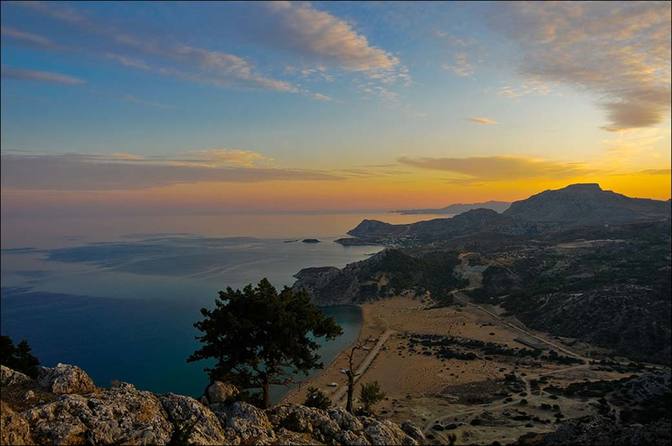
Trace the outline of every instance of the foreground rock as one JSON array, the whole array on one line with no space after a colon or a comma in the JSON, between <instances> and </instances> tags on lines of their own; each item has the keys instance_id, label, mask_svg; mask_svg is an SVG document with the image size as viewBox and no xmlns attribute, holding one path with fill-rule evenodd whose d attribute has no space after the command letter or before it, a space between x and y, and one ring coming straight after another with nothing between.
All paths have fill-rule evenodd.
<instances>
[{"instance_id":1,"label":"foreground rock","mask_svg":"<svg viewBox=\"0 0 672 446\"><path fill-rule=\"evenodd\" d=\"M82 394L93 392L95 389L95 385L92 379L80 368L76 366L59 363L53 368L41 367L37 379L40 386L56 394L73 394L77 393Z\"/></svg>"},{"instance_id":2,"label":"foreground rock","mask_svg":"<svg viewBox=\"0 0 672 446\"><path fill-rule=\"evenodd\" d=\"M207 387L206 392L207 401L212 404L213 403L224 403L233 401L237 398L240 393L237 387L231 384L225 383L219 381L215 381Z\"/></svg>"},{"instance_id":3,"label":"foreground rock","mask_svg":"<svg viewBox=\"0 0 672 446\"><path fill-rule=\"evenodd\" d=\"M158 397L150 392L137 390L130 384L122 383L117 386L100 392L87 395L64 395L56 401L26 410L23 414L30 425L33 436L40 444L81 444L85 443L102 444L165 444L171 440L174 428Z\"/></svg>"},{"instance_id":4,"label":"foreground rock","mask_svg":"<svg viewBox=\"0 0 672 446\"><path fill-rule=\"evenodd\" d=\"M288 404L263 410L242 401L230 401L239 393L234 387L224 383L209 386L205 405L191 397L173 394L157 395L151 392L138 390L131 384L121 383L108 389L98 389L84 371L74 366L60 364L53 368L43 368L37 382L4 366L2 372L2 431L1 444L60 444L64 445L89 444L163 445L168 444L229 445L313 444L344 445L417 445L423 438L420 430L409 423L404 423L403 427L389 421L366 417L357 417L339 408L324 410ZM31 388L48 389L50 398L34 398L29 405L24 401L4 401L17 388Z\"/></svg>"},{"instance_id":5,"label":"foreground rock","mask_svg":"<svg viewBox=\"0 0 672 446\"><path fill-rule=\"evenodd\" d=\"M31 382L31 378L26 375L22 373L9 368L1 364L0 369L0 385L4 387L5 386L23 384Z\"/></svg>"},{"instance_id":6,"label":"foreground rock","mask_svg":"<svg viewBox=\"0 0 672 446\"><path fill-rule=\"evenodd\" d=\"M31 437L30 428L24 417L17 413L5 403L0 401L0 444L5 445L30 445L34 443Z\"/></svg>"},{"instance_id":7,"label":"foreground rock","mask_svg":"<svg viewBox=\"0 0 672 446\"><path fill-rule=\"evenodd\" d=\"M190 397L173 394L172 393L164 396L160 396L160 400L168 415L169 420L173 423L175 433L174 437L179 443L207 445L233 444L236 438L227 436L219 422L217 416L207 407Z\"/></svg>"}]
</instances>

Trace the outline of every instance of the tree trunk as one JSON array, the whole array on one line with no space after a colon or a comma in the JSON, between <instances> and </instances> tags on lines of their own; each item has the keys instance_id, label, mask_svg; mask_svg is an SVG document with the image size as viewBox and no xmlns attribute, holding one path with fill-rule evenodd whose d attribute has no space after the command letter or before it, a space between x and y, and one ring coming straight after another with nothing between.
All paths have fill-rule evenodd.
<instances>
[{"instance_id":1,"label":"tree trunk","mask_svg":"<svg viewBox=\"0 0 672 446\"><path fill-rule=\"evenodd\" d=\"M354 388L354 374L350 369L347 374L348 378L348 386L347 395L346 410L351 413L352 413L353 409L352 408Z\"/></svg>"},{"instance_id":2,"label":"tree trunk","mask_svg":"<svg viewBox=\"0 0 672 446\"><path fill-rule=\"evenodd\" d=\"M265 409L269 407L270 405L270 389L269 378L267 374L264 374L263 379L262 389L263 391L263 408Z\"/></svg>"}]
</instances>

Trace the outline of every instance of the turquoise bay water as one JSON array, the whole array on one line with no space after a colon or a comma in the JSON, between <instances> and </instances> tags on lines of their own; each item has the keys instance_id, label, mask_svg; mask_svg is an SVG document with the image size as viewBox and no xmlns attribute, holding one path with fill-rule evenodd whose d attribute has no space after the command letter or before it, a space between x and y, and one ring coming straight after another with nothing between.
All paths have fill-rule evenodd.
<instances>
[{"instance_id":1,"label":"turquoise bay water","mask_svg":"<svg viewBox=\"0 0 672 446\"><path fill-rule=\"evenodd\" d=\"M17 339L27 339L42 362L47 365L63 362L77 364L86 369L99 385L107 385L114 379L130 382L142 388L158 392L171 392L200 395L207 380L202 370L204 362L187 364L184 359L198 347L195 337L198 333L191 325L200 318L199 308L213 305L217 290L228 286L239 287L267 276L278 287L292 283L292 275L305 265L341 265L365 257L377 248L344 248L328 239L318 244L307 244L296 241L238 238L216 238L179 235L146 238L52 249L5 250L3 254L2 333ZM324 308L327 314L334 317L343 328L344 334L335 340L323 343L320 352L324 362L328 362L343 348L356 339L361 315L356 307ZM283 389L274 389L277 398Z\"/></svg>"},{"instance_id":2,"label":"turquoise bay water","mask_svg":"<svg viewBox=\"0 0 672 446\"><path fill-rule=\"evenodd\" d=\"M43 364L70 363L83 367L100 386L107 386L113 380L122 380L152 391L200 395L207 381L202 363L186 363L186 359L198 346L193 323L200 318L199 308L212 305L217 291L228 286L241 287L267 277L277 288L294 283L293 275L305 266L341 266L366 258L382 247L344 247L332 241L362 220L365 215L233 216L101 220L77 218L15 221L2 217L1 331L16 340L27 339ZM333 341L322 343L320 354L325 364L355 339L359 331L361 315L357 307L324 308L343 328L344 334ZM413 217L386 214L378 217L385 220L412 221ZM317 244L301 243L301 239L315 237L323 241ZM285 388L276 388L273 393L276 400L284 393Z\"/></svg>"}]
</instances>

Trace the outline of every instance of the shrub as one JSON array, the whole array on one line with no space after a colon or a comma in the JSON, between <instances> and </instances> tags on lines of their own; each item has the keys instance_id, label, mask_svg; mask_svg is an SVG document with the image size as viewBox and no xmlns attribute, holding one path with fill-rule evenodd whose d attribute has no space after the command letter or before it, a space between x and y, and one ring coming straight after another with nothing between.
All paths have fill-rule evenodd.
<instances>
[{"instance_id":1,"label":"shrub","mask_svg":"<svg viewBox=\"0 0 672 446\"><path fill-rule=\"evenodd\" d=\"M331 401L329 397L325 393L318 389L314 387L309 387L307 396L303 404L308 407L313 407L323 409L328 409L331 405Z\"/></svg>"}]
</instances>

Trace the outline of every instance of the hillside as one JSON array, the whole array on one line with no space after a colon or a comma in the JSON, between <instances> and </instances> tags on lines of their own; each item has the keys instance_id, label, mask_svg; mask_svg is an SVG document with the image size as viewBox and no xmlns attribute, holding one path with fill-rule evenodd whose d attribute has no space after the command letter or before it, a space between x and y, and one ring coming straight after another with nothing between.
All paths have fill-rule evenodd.
<instances>
[{"instance_id":1,"label":"hillside","mask_svg":"<svg viewBox=\"0 0 672 446\"><path fill-rule=\"evenodd\" d=\"M538 225L506 216L489 209L474 209L455 216L451 218L440 218L409 224L400 224L396 225L373 220L364 220L357 226L348 232L355 240L364 243L378 243L394 245L423 244L486 232L505 235L530 235L538 232ZM354 244L352 239L338 239L337 242L345 244Z\"/></svg>"},{"instance_id":2,"label":"hillside","mask_svg":"<svg viewBox=\"0 0 672 446\"><path fill-rule=\"evenodd\" d=\"M305 268L294 275L297 279L294 285L294 289L305 289L317 305L331 305L359 303L380 298L393 296L408 290L423 295L427 290L437 299L447 296L449 291L463 285L463 281L452 273L454 268L458 263L457 253L449 251L429 252L418 255L411 255L396 249L387 249L366 260L350 264L342 269L331 267Z\"/></svg>"},{"instance_id":3,"label":"hillside","mask_svg":"<svg viewBox=\"0 0 672 446\"><path fill-rule=\"evenodd\" d=\"M672 299L670 287L670 222L640 223L606 227L592 227L545 235L533 244L514 246L487 253L483 261L490 264L483 273L483 288L472 291L472 297L480 302L499 305L530 327L558 335L581 339L594 345L609 348L622 355L635 359L669 364L672 359L670 350Z\"/></svg>"},{"instance_id":4,"label":"hillside","mask_svg":"<svg viewBox=\"0 0 672 446\"><path fill-rule=\"evenodd\" d=\"M616 224L663 220L670 217L671 206L669 201L633 198L602 189L596 184L574 184L558 190L545 191L514 203L501 214L489 209L473 209L450 218L440 218L409 224L396 225L374 220L365 220L347 233L353 237L337 240L344 245L381 243L388 245L415 245L436 242L444 243L455 238L480 234L494 234L524 236L533 236L542 232L564 230L570 227Z\"/></svg>"},{"instance_id":5,"label":"hillside","mask_svg":"<svg viewBox=\"0 0 672 446\"><path fill-rule=\"evenodd\" d=\"M532 196L524 200L513 202L503 215L535 222L549 222L570 225L618 224L670 218L670 202L649 199L633 198L610 191L605 191L597 184L574 184L558 190L548 190Z\"/></svg>"}]
</instances>

